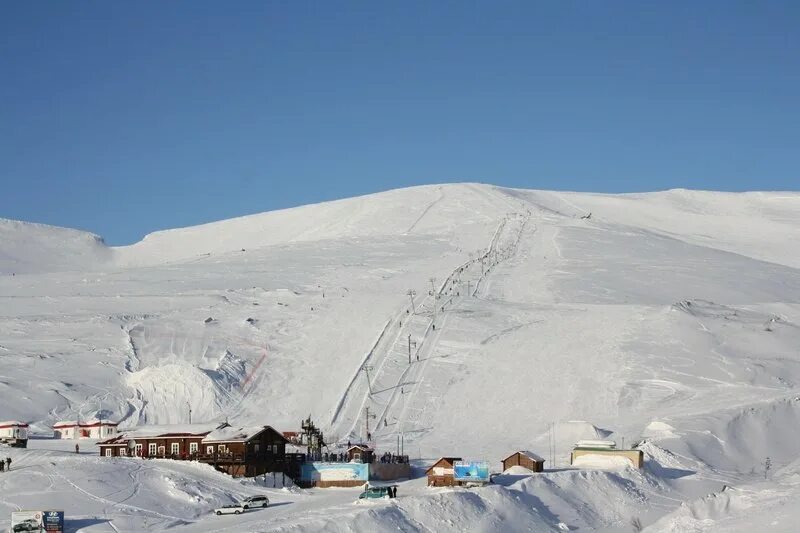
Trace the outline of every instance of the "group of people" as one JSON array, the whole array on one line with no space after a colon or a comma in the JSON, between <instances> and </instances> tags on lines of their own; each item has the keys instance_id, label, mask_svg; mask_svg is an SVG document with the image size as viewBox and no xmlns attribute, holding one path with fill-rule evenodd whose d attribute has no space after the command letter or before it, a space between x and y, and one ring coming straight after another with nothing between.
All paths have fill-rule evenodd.
<instances>
[{"instance_id":1,"label":"group of people","mask_svg":"<svg viewBox=\"0 0 800 533\"><path fill-rule=\"evenodd\" d=\"M389 463L393 464L406 463L408 462L408 456L404 456L396 455L390 452L386 452L381 456L379 461L382 463Z\"/></svg>"},{"instance_id":2,"label":"group of people","mask_svg":"<svg viewBox=\"0 0 800 533\"><path fill-rule=\"evenodd\" d=\"M7 457L4 462L1 458L0 461L0 472L1 472L5 470L10 470L12 461L11 457Z\"/></svg>"}]
</instances>

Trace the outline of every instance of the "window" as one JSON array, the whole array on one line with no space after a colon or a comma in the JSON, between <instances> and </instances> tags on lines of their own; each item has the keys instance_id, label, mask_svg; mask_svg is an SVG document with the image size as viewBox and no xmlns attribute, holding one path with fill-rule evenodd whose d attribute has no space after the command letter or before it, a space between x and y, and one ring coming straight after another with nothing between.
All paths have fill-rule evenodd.
<instances>
[{"instance_id":1,"label":"window","mask_svg":"<svg viewBox=\"0 0 800 533\"><path fill-rule=\"evenodd\" d=\"M163 445L159 446L158 447L158 455L163 456L165 455L165 446Z\"/></svg>"},{"instance_id":2,"label":"window","mask_svg":"<svg viewBox=\"0 0 800 533\"><path fill-rule=\"evenodd\" d=\"M191 442L189 445L189 453L192 454L196 454L198 451L198 443L196 442Z\"/></svg>"},{"instance_id":3,"label":"window","mask_svg":"<svg viewBox=\"0 0 800 533\"><path fill-rule=\"evenodd\" d=\"M153 456L156 454L156 449L157 447L155 443L149 443L148 448L148 455Z\"/></svg>"},{"instance_id":4,"label":"window","mask_svg":"<svg viewBox=\"0 0 800 533\"><path fill-rule=\"evenodd\" d=\"M135 444L135 454L140 457L142 456L143 446L142 444L137 444L139 443Z\"/></svg>"},{"instance_id":5,"label":"window","mask_svg":"<svg viewBox=\"0 0 800 533\"><path fill-rule=\"evenodd\" d=\"M127 451L125 447L120 447L119 450L119 455L121 456L125 456L127 455Z\"/></svg>"},{"instance_id":6,"label":"window","mask_svg":"<svg viewBox=\"0 0 800 533\"><path fill-rule=\"evenodd\" d=\"M254 446L254 453L258 454L260 450L260 445L259 443L255 443Z\"/></svg>"},{"instance_id":7,"label":"window","mask_svg":"<svg viewBox=\"0 0 800 533\"><path fill-rule=\"evenodd\" d=\"M214 453L214 447L213 445L209 445L206 449L206 453L209 455L213 455Z\"/></svg>"},{"instance_id":8,"label":"window","mask_svg":"<svg viewBox=\"0 0 800 533\"><path fill-rule=\"evenodd\" d=\"M180 444L176 442L172 442L174 443L171 443L171 454L174 455L178 455L180 452Z\"/></svg>"},{"instance_id":9,"label":"window","mask_svg":"<svg viewBox=\"0 0 800 533\"><path fill-rule=\"evenodd\" d=\"M112 449L110 448L106 448L105 451L105 456L107 457L111 457L112 455Z\"/></svg>"},{"instance_id":10,"label":"window","mask_svg":"<svg viewBox=\"0 0 800 533\"><path fill-rule=\"evenodd\" d=\"M219 446L218 444L218 449L221 454L227 453L227 450L226 445L222 444L220 444Z\"/></svg>"}]
</instances>

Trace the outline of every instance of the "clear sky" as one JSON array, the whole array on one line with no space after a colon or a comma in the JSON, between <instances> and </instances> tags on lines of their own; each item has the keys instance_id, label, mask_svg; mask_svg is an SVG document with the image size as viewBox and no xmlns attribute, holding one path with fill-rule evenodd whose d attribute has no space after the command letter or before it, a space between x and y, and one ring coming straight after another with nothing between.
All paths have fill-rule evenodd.
<instances>
[{"instance_id":1,"label":"clear sky","mask_svg":"<svg viewBox=\"0 0 800 533\"><path fill-rule=\"evenodd\" d=\"M535 2L403 1L327 2L277 1L202 2L6 1L0 3L0 216L85 229L103 235L110 244L130 243L155 230L412 185L456 181L477 181L517 187L612 192L657 190L677 187L729 190L800 190L800 3L796 1Z\"/></svg>"}]
</instances>

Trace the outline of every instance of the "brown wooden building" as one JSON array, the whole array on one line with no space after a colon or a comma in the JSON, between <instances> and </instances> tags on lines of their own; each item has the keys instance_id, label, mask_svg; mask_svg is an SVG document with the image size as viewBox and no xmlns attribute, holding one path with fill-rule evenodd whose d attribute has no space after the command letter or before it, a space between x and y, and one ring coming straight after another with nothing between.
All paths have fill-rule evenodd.
<instances>
[{"instance_id":1,"label":"brown wooden building","mask_svg":"<svg viewBox=\"0 0 800 533\"><path fill-rule=\"evenodd\" d=\"M505 471L513 466L519 466L527 469L533 472L542 472L543 470L545 459L530 451L522 450L517 452L502 460L503 469L501 470Z\"/></svg>"},{"instance_id":2,"label":"brown wooden building","mask_svg":"<svg viewBox=\"0 0 800 533\"><path fill-rule=\"evenodd\" d=\"M190 424L192 425L148 426L125 431L112 438L98 443L101 456L111 457L124 456L132 456L146 458L165 458L181 460L195 459L199 454L202 441L210 432L214 430L217 424Z\"/></svg>"},{"instance_id":3,"label":"brown wooden building","mask_svg":"<svg viewBox=\"0 0 800 533\"><path fill-rule=\"evenodd\" d=\"M461 461L461 457L442 457L434 463L431 467L426 470L427 480L428 486L450 486L461 485L454 478L454 465L456 461Z\"/></svg>"},{"instance_id":4,"label":"brown wooden building","mask_svg":"<svg viewBox=\"0 0 800 533\"><path fill-rule=\"evenodd\" d=\"M299 475L299 464L304 459L296 454L285 455L285 447L287 442L283 435L269 426L235 427L224 424L198 424L178 426L147 426L126 431L113 438L98 443L101 456L112 457L132 456L144 458L164 458L178 460L195 460L213 465L217 469L236 477L251 477L270 472L284 472L291 475Z\"/></svg>"},{"instance_id":5,"label":"brown wooden building","mask_svg":"<svg viewBox=\"0 0 800 533\"><path fill-rule=\"evenodd\" d=\"M372 463L374 458L374 450L367 445L361 444L357 444L349 447L346 453L348 461L353 461L365 463Z\"/></svg>"},{"instance_id":6,"label":"brown wooden building","mask_svg":"<svg viewBox=\"0 0 800 533\"><path fill-rule=\"evenodd\" d=\"M231 426L216 429L202 439L202 450L197 459L203 462L211 463L219 470L224 471L235 477L251 477L270 472L286 472L285 447L288 442L282 434L269 426L244 427L236 428Z\"/></svg>"}]
</instances>

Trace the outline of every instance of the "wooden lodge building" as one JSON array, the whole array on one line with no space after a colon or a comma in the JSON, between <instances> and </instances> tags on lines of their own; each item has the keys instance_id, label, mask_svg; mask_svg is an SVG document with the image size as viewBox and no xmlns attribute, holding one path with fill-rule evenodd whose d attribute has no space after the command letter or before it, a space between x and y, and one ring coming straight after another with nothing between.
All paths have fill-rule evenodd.
<instances>
[{"instance_id":1,"label":"wooden lodge building","mask_svg":"<svg viewBox=\"0 0 800 533\"><path fill-rule=\"evenodd\" d=\"M502 470L505 471L514 466L519 466L527 469L533 472L541 472L543 471L545 459L530 451L524 450L516 452L501 461L503 466Z\"/></svg>"},{"instance_id":2,"label":"wooden lodge building","mask_svg":"<svg viewBox=\"0 0 800 533\"><path fill-rule=\"evenodd\" d=\"M285 452L286 438L270 426L236 427L224 424L200 424L165 426L148 426L124 431L113 438L98 443L101 456L110 457L131 456L145 458L165 458L177 460L194 460L214 465L216 469L236 477L251 477L270 472L283 472L292 475L299 471L299 458L291 454L288 460Z\"/></svg>"},{"instance_id":3,"label":"wooden lodge building","mask_svg":"<svg viewBox=\"0 0 800 533\"><path fill-rule=\"evenodd\" d=\"M454 467L456 462L463 460L458 457L442 457L434 463L431 467L426 470L427 481L427 485L435 487L446 486L453 486L460 485L460 482L456 481L454 475Z\"/></svg>"}]
</instances>

